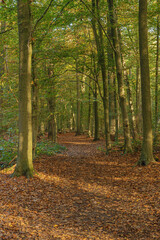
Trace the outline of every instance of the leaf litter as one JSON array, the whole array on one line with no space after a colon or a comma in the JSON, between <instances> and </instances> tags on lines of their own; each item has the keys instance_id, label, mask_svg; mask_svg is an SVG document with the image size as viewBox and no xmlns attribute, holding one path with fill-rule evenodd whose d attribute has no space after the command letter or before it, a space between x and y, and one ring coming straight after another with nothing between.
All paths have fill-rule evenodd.
<instances>
[{"instance_id":1,"label":"leaf litter","mask_svg":"<svg viewBox=\"0 0 160 240\"><path fill-rule=\"evenodd\" d=\"M1 170L0 186L1 184L0 201L0 239L52 240L56 239L69 240L90 239L123 240L121 239L145 240L160 239L160 163L152 164L146 167L133 167L139 157L139 153L122 155L120 151L112 151L107 155L98 149L104 148L104 140L95 142L91 139L83 135L76 136L72 133L58 135L58 143L67 147L67 150L62 153L51 156L40 155L34 162L34 167L37 173L31 180L24 177L14 178L10 178L10 174L14 171L14 166L9 171Z\"/></svg>"}]
</instances>

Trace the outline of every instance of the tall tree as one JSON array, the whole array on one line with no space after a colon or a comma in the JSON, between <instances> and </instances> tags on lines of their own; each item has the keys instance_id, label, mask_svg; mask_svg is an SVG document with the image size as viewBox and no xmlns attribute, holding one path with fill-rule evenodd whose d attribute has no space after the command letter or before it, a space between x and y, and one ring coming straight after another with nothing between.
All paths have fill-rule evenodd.
<instances>
[{"instance_id":1,"label":"tall tree","mask_svg":"<svg viewBox=\"0 0 160 240\"><path fill-rule=\"evenodd\" d=\"M30 178L33 174L32 150L32 114L31 91L31 63L32 55L31 32L31 22L30 1L28 0L18 0L18 19L19 41L19 136L18 155L17 164L15 170L13 174L15 176L19 176L23 175Z\"/></svg>"},{"instance_id":2,"label":"tall tree","mask_svg":"<svg viewBox=\"0 0 160 240\"><path fill-rule=\"evenodd\" d=\"M140 158L138 162L138 165L146 165L153 161L154 160L153 155L152 124L151 111L151 107L150 86L150 77L149 68L148 47L148 39L147 18L147 0L140 0L139 3L139 43L140 57L141 77L141 82L142 102L142 108L143 128L143 142L141 154Z\"/></svg>"},{"instance_id":3,"label":"tall tree","mask_svg":"<svg viewBox=\"0 0 160 240\"><path fill-rule=\"evenodd\" d=\"M76 135L80 135L81 133L81 108L80 93L80 80L78 74L78 63L76 58L76 73L77 89L77 126Z\"/></svg>"},{"instance_id":4,"label":"tall tree","mask_svg":"<svg viewBox=\"0 0 160 240\"><path fill-rule=\"evenodd\" d=\"M132 151L131 141L129 125L129 121L128 117L126 101L125 93L123 76L122 67L122 59L120 45L120 41L118 32L117 25L116 17L114 7L113 0L108 0L109 13L111 25L112 34L112 38L114 47L115 59L116 65L116 69L118 85L118 92L119 96L120 104L122 115L123 124L124 138L125 142L124 147L124 152Z\"/></svg>"},{"instance_id":5,"label":"tall tree","mask_svg":"<svg viewBox=\"0 0 160 240\"><path fill-rule=\"evenodd\" d=\"M160 28L160 15L159 11L157 11L158 16L157 17L157 46L156 61L156 72L155 87L155 135L157 134L158 120L158 91L159 75L158 71L159 69L159 44ZM160 5L160 0L157 0L157 10L160 10L158 8Z\"/></svg>"},{"instance_id":6,"label":"tall tree","mask_svg":"<svg viewBox=\"0 0 160 240\"><path fill-rule=\"evenodd\" d=\"M92 26L96 44L98 56L98 61L101 69L103 85L103 99L104 117L105 134L106 150L106 154L111 147L110 140L109 117L109 106L108 87L108 81L106 71L106 64L104 46L104 42L102 29L100 25L100 15L99 4L99 0L92 0ZM98 25L98 32L97 29L96 22Z\"/></svg>"}]
</instances>

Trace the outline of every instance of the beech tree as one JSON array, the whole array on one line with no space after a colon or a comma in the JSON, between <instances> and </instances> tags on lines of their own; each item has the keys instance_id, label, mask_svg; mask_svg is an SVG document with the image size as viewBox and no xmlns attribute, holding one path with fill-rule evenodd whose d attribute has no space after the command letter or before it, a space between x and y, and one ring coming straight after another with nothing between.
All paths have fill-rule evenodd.
<instances>
[{"instance_id":1,"label":"beech tree","mask_svg":"<svg viewBox=\"0 0 160 240\"><path fill-rule=\"evenodd\" d=\"M117 26L117 24L114 7L113 0L108 0L108 4L110 21L111 25L112 37L114 49L115 59L116 64L116 68L118 87L118 91L120 103L121 110L122 116L123 125L124 139L125 142L124 147L124 152L132 151L131 141L130 132L128 115L127 111L126 100L124 85L123 77L122 66L120 43Z\"/></svg>"},{"instance_id":2,"label":"beech tree","mask_svg":"<svg viewBox=\"0 0 160 240\"><path fill-rule=\"evenodd\" d=\"M140 58L141 78L141 82L142 102L142 108L143 128L143 142L141 154L140 158L138 162L138 165L146 165L153 161L154 160L153 155L153 147L152 126L151 106L150 85L150 77L149 68L148 47L148 39L147 18L147 0L140 0L139 3L139 42Z\"/></svg>"},{"instance_id":3,"label":"beech tree","mask_svg":"<svg viewBox=\"0 0 160 240\"><path fill-rule=\"evenodd\" d=\"M18 20L19 42L19 134L18 151L18 155L17 164L15 170L13 174L15 176L19 176L23 175L30 178L33 174L32 151L32 114L31 91L31 63L32 55L31 32L31 23L30 0L18 0Z\"/></svg>"}]
</instances>

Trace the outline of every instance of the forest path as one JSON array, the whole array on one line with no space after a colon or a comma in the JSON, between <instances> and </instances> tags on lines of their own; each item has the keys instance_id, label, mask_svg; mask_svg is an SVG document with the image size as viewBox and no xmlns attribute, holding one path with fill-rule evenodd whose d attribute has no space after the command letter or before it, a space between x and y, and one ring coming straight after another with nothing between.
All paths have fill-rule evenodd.
<instances>
[{"instance_id":1,"label":"forest path","mask_svg":"<svg viewBox=\"0 0 160 240\"><path fill-rule=\"evenodd\" d=\"M107 155L103 152L97 149L104 146L104 141L94 142L85 136L75 136L74 134L67 133L58 136L58 143L66 146L67 150L59 154L51 156L39 156L34 162L34 167L37 173L31 180L24 177L14 178L9 178L14 169L13 167L8 171L5 170L1 171L0 182L0 239L54 240L122 240L126 239L131 240L156 240L160 239L160 234L159 230L160 222L160 163L150 165L146 167L132 167L138 158L138 154L133 154L121 155L121 151L115 151Z\"/></svg>"},{"instance_id":2,"label":"forest path","mask_svg":"<svg viewBox=\"0 0 160 240\"><path fill-rule=\"evenodd\" d=\"M66 155L66 156L71 157L79 157L77 158L86 157L95 157L101 154L100 150L97 148L101 148L105 149L104 142L104 140L94 141L93 142L93 138L90 138L85 135L82 135L76 136L75 133L66 133L58 136L58 143L63 145L67 148Z\"/></svg>"}]
</instances>

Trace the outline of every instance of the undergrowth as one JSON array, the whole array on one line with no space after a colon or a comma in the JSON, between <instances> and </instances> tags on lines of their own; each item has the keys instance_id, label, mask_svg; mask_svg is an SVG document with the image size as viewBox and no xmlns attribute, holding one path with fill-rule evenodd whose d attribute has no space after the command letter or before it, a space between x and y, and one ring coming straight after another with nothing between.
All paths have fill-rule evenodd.
<instances>
[{"instance_id":1,"label":"undergrowth","mask_svg":"<svg viewBox=\"0 0 160 240\"><path fill-rule=\"evenodd\" d=\"M16 163L15 162L17 158L18 146L18 138L16 137L12 137L10 138L2 139L1 137L0 142L0 169L6 168L11 166ZM44 140L42 141L37 143L36 152L35 150L36 155L35 157L42 155L46 155L50 156L55 154L60 153L66 149L65 147L58 144L53 144L53 142L52 141Z\"/></svg>"}]
</instances>

